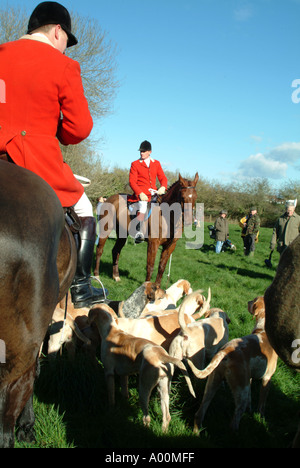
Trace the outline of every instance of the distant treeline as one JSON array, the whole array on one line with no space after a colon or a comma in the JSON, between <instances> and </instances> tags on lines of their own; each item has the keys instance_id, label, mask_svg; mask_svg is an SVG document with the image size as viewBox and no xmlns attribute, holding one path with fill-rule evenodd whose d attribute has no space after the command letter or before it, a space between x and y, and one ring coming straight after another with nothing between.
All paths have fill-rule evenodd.
<instances>
[{"instance_id":1,"label":"distant treeline","mask_svg":"<svg viewBox=\"0 0 300 468\"><path fill-rule=\"evenodd\" d=\"M288 180L279 187L273 187L267 179L258 178L254 179L235 181L227 183L214 180L210 181L201 177L201 170L199 169L199 180L197 184L198 203L204 203L205 217L213 220L218 216L220 209L226 209L228 213L228 218L235 222L242 218L252 206L256 206L264 227L273 227L276 220L285 210L285 201L291 199L300 199L300 183ZM90 178L93 183L85 190L96 207L98 197L103 196L107 197L116 193L132 193L128 182L129 178L129 170L118 167L110 168L104 165L101 158L96 156L89 146L79 145L81 149L80 153L75 145L63 149L65 159L71 166L74 173ZM165 171L168 178L169 186L178 179L179 171L183 177L194 179L195 174L188 174L184 171L177 170L176 172ZM296 210L300 215L300 205ZM80 155L84 154L84 158Z\"/></svg>"}]
</instances>

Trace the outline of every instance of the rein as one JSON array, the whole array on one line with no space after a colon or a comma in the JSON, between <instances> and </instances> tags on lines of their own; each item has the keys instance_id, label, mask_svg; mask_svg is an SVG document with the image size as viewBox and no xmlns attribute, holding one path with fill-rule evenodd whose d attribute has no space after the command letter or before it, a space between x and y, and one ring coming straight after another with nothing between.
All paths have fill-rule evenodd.
<instances>
[{"instance_id":1,"label":"rein","mask_svg":"<svg viewBox=\"0 0 300 468\"><path fill-rule=\"evenodd\" d=\"M63 324L61 333L59 343L60 345L64 343L64 333L66 321L67 315L67 310L68 296L68 292L67 290L65 301L65 308Z\"/></svg>"}]
</instances>

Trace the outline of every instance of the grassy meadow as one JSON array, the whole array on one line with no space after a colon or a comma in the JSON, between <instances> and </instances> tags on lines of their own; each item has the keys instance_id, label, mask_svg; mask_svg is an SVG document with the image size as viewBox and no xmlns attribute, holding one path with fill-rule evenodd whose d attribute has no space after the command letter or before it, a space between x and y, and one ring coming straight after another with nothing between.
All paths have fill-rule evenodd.
<instances>
[{"instance_id":1,"label":"grassy meadow","mask_svg":"<svg viewBox=\"0 0 300 468\"><path fill-rule=\"evenodd\" d=\"M181 375L176 373L172 384L170 408L172 418L167 435L161 432L161 412L158 392L154 390L150 402L151 426L147 429L142 426L142 414L138 403L137 376L130 377L130 401L124 401L117 389L116 406L112 411L108 407L106 390L101 363L89 359L79 351L74 362L69 361L64 353L51 363L45 357L41 363L41 374L35 386L34 405L36 416L36 443L28 446L42 448L76 448L129 449L147 448L156 449L241 448L272 448L289 447L296 431L300 391L300 377L279 360L276 372L273 377L267 402L265 419L256 413L246 414L242 418L238 435L230 432L229 425L233 412L233 400L226 384L220 387L207 412L201 436L193 435L193 417L200 404L206 382L193 378L193 383L198 399L194 399L189 393L185 382ZM212 292L211 306L222 308L230 317L230 339L251 333L254 324L247 310L247 303L258 295L262 295L273 279L280 256L274 252L272 270L266 267L264 261L269 255L269 246L272 230L262 227L254 258L244 257L240 229L237 225L230 225L230 238L237 248L236 252L228 251L217 255L208 247L211 243L206 222L204 247L198 250L187 250L185 239L180 239L173 254L169 285L181 278L189 280L194 290L203 289L205 296L209 286ZM111 251L114 241L110 239L106 244L100 270L101 279L108 290L110 299L124 300L145 280L146 244L134 245L131 238L127 243L120 258L121 283L115 283L112 279ZM260 382L252 382L252 409L256 408L258 402ZM167 270L162 281L162 288L167 287ZM28 447L25 443L16 447Z\"/></svg>"}]
</instances>

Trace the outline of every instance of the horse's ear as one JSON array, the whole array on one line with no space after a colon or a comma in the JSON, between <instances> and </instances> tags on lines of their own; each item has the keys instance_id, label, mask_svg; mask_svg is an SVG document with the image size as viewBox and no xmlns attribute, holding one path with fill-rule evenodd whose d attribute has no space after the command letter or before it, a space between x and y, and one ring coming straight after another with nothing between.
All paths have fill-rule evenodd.
<instances>
[{"instance_id":1,"label":"horse's ear","mask_svg":"<svg viewBox=\"0 0 300 468\"><path fill-rule=\"evenodd\" d=\"M196 185L199 179L198 171L195 176L194 182L195 184Z\"/></svg>"},{"instance_id":2,"label":"horse's ear","mask_svg":"<svg viewBox=\"0 0 300 468\"><path fill-rule=\"evenodd\" d=\"M180 173L179 174L179 180L181 184L184 182L184 181Z\"/></svg>"}]
</instances>

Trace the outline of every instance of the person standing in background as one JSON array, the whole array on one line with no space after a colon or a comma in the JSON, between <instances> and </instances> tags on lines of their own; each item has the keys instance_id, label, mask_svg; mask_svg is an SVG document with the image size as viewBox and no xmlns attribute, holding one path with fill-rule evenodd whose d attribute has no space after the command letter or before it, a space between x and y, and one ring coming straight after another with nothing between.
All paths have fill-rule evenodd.
<instances>
[{"instance_id":1,"label":"person standing in background","mask_svg":"<svg viewBox=\"0 0 300 468\"><path fill-rule=\"evenodd\" d=\"M300 217L295 211L297 200L295 200L286 202L286 209L284 214L278 218L274 227L271 241L270 248L273 252L277 243L277 250L281 256L284 251L299 234L300 230Z\"/></svg>"},{"instance_id":2,"label":"person standing in background","mask_svg":"<svg viewBox=\"0 0 300 468\"><path fill-rule=\"evenodd\" d=\"M255 245L258 241L259 232L260 224L260 218L257 212L257 207L251 207L248 215L240 220L240 227L242 227L242 233L241 235L243 239L244 245L244 255L252 257L254 256L255 249Z\"/></svg>"},{"instance_id":3,"label":"person standing in background","mask_svg":"<svg viewBox=\"0 0 300 468\"><path fill-rule=\"evenodd\" d=\"M225 210L221 210L219 214L220 215L216 220L214 226L216 233L216 244L215 251L218 255L221 252L223 244L229 237L229 228L228 221L226 217L227 215L227 211Z\"/></svg>"}]
</instances>

